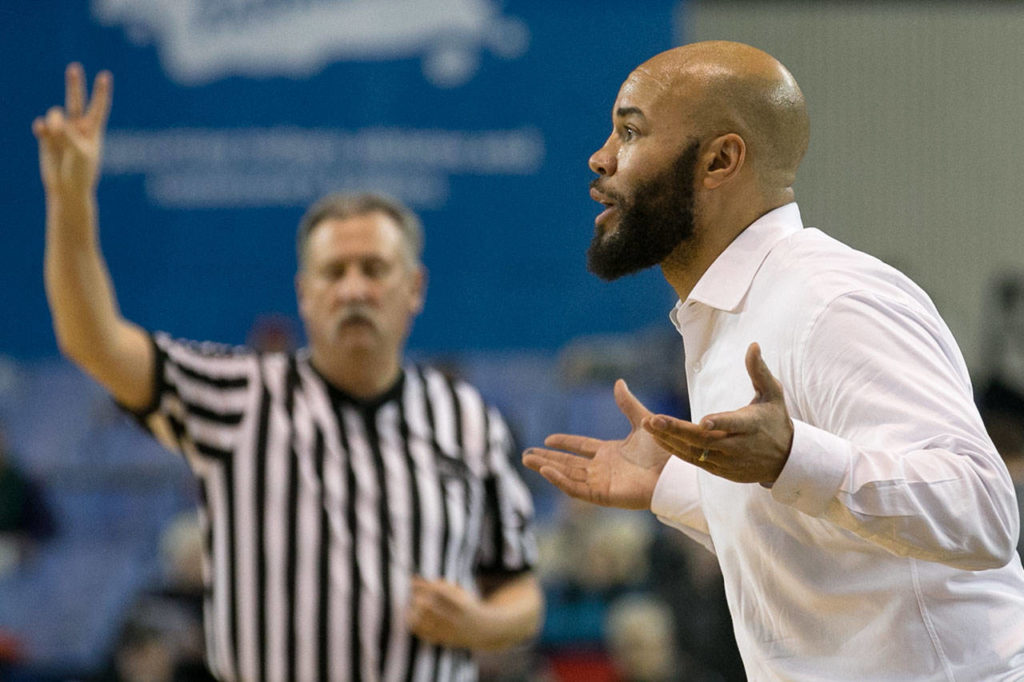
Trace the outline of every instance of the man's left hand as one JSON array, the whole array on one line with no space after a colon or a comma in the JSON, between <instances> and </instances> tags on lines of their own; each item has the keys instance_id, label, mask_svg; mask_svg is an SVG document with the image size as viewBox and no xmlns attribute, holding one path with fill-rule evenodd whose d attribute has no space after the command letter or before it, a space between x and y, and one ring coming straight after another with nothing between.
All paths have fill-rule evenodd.
<instances>
[{"instance_id":1,"label":"man's left hand","mask_svg":"<svg viewBox=\"0 0 1024 682\"><path fill-rule=\"evenodd\" d=\"M407 622L413 635L431 643L456 648L479 648L487 636L485 605L475 596L458 585L442 580L430 580L417 576L412 576L412 593L407 614Z\"/></svg>"},{"instance_id":2,"label":"man's left hand","mask_svg":"<svg viewBox=\"0 0 1024 682\"><path fill-rule=\"evenodd\" d=\"M736 411L706 415L699 425L665 415L652 415L644 419L643 426L665 450L715 475L738 482L754 482L770 485L777 479L788 458L793 438L793 425L785 405L782 386L771 373L763 359L758 344L752 342L746 354L746 367L755 391L754 399L746 406Z\"/></svg>"}]
</instances>

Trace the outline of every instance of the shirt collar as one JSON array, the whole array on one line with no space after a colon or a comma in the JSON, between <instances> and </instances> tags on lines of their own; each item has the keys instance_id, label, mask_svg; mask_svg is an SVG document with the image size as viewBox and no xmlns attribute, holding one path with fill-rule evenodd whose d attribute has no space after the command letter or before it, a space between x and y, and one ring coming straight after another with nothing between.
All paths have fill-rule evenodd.
<instances>
[{"instance_id":1,"label":"shirt collar","mask_svg":"<svg viewBox=\"0 0 1024 682\"><path fill-rule=\"evenodd\" d=\"M803 228L802 221L797 203L793 202L774 209L759 218L742 231L716 259L701 277L687 298L687 302L694 301L728 312L735 311L748 291L756 273L772 248L780 241Z\"/></svg>"}]
</instances>

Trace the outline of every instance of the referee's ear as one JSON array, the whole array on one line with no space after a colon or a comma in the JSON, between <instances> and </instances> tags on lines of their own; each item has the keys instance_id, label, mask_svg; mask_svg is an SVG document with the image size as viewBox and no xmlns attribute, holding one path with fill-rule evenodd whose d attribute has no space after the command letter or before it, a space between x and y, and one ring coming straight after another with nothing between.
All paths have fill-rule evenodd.
<instances>
[{"instance_id":1,"label":"referee's ear","mask_svg":"<svg viewBox=\"0 0 1024 682\"><path fill-rule=\"evenodd\" d=\"M415 316L422 312L425 302L426 292L429 278L427 268L421 264L412 275L409 314Z\"/></svg>"},{"instance_id":2,"label":"referee's ear","mask_svg":"<svg viewBox=\"0 0 1024 682\"><path fill-rule=\"evenodd\" d=\"M305 285L303 277L305 270L301 268L295 273L294 281L296 296L298 307L301 312L304 301Z\"/></svg>"}]
</instances>

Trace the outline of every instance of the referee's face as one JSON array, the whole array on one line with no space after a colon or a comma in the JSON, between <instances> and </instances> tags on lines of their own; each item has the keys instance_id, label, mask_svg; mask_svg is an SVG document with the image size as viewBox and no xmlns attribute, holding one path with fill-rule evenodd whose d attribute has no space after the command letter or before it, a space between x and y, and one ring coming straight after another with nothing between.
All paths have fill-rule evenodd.
<instances>
[{"instance_id":1,"label":"referee's face","mask_svg":"<svg viewBox=\"0 0 1024 682\"><path fill-rule=\"evenodd\" d=\"M314 358L358 359L376 356L397 358L401 354L413 317L421 310L423 301L424 275L421 268L412 264L400 230L391 218L380 211L343 219L327 218L314 228L307 242L305 268L298 273L297 286L300 310Z\"/></svg>"}]
</instances>

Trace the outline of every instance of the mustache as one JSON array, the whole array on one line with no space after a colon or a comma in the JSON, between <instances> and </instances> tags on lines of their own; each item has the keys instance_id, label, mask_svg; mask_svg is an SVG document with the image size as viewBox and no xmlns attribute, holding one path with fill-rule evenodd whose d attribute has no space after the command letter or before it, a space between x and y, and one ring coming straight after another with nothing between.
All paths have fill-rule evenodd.
<instances>
[{"instance_id":1,"label":"mustache","mask_svg":"<svg viewBox=\"0 0 1024 682\"><path fill-rule=\"evenodd\" d=\"M343 309L338 319L339 324L343 324L354 321L373 322L372 308L364 304L356 303L347 306Z\"/></svg>"},{"instance_id":2,"label":"mustache","mask_svg":"<svg viewBox=\"0 0 1024 682\"><path fill-rule=\"evenodd\" d=\"M589 188L596 191L605 197L612 200L617 203L623 203L623 196L613 191L607 190L602 183L603 178L596 178L589 182Z\"/></svg>"}]
</instances>

